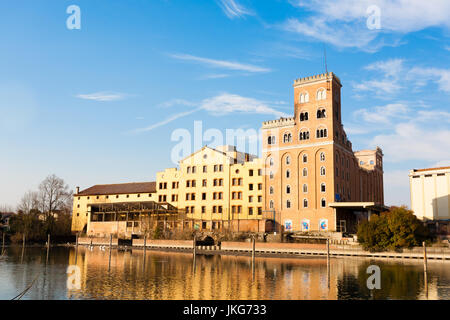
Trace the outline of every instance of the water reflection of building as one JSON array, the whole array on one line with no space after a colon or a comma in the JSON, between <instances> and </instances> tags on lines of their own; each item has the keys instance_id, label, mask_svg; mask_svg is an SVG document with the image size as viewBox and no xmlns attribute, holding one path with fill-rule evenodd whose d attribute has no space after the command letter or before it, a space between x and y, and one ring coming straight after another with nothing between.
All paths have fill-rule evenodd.
<instances>
[{"instance_id":1,"label":"water reflection of building","mask_svg":"<svg viewBox=\"0 0 450 320\"><path fill-rule=\"evenodd\" d=\"M109 250L103 251L96 248L91 251L80 246L77 256L77 264L81 270L81 291L83 296L92 298L125 299L183 299L204 300L209 299L222 300L231 299L246 300L287 299L299 300L306 299L337 299L337 274L332 266L330 272L330 288L328 288L326 259L257 258L253 275L251 257L209 255L211 256L197 255L194 267L192 254L186 253L163 253L152 251L146 251L145 266L143 251L124 252L112 251L111 263L109 267ZM75 250L70 252L69 263L75 264ZM68 292L69 297L76 297L81 293L73 290Z\"/></svg>"}]
</instances>

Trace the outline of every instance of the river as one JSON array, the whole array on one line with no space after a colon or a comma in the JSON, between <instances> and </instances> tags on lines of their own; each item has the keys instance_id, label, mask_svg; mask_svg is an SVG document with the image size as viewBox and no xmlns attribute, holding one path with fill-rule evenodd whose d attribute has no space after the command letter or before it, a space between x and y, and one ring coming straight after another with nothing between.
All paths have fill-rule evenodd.
<instances>
[{"instance_id":1,"label":"river","mask_svg":"<svg viewBox=\"0 0 450 320\"><path fill-rule=\"evenodd\" d=\"M268 299L272 300L339 299L450 299L450 263L441 261L428 261L428 283L425 287L423 265L421 261L402 260L377 260L365 258L331 258L328 266L326 258L267 258L257 257L253 267L251 257L226 255L197 255L194 262L193 255L189 253L150 251L146 250L145 259L143 250L121 251L113 249L110 256L109 249L79 247L77 254L74 247L51 247L47 262L47 249L42 247L28 247L23 250L21 246L7 248L5 257L0 258L0 299L9 300L16 296L36 279L30 290L23 296L22 300L54 299L58 300L77 299L130 299L163 300L177 299L200 300L206 299L221 300L235 299L262 300ZM371 265L379 266L381 273L381 289L368 290L367 285L368 274L366 269Z\"/></svg>"}]
</instances>

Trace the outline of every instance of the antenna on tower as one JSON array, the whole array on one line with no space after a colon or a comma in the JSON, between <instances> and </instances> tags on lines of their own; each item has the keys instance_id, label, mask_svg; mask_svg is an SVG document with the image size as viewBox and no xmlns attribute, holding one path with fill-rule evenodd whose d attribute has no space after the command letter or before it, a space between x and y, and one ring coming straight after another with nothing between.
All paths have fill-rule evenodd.
<instances>
[{"instance_id":1,"label":"antenna on tower","mask_svg":"<svg viewBox=\"0 0 450 320\"><path fill-rule=\"evenodd\" d=\"M326 49L325 44L324 47L324 63L326 74L328 74L327 64Z\"/></svg>"}]
</instances>

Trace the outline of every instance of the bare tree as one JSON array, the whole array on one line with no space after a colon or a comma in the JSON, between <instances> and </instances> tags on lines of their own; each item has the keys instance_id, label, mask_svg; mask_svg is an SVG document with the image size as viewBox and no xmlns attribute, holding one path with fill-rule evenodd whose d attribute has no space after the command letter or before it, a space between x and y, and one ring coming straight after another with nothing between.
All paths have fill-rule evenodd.
<instances>
[{"instance_id":1,"label":"bare tree","mask_svg":"<svg viewBox=\"0 0 450 320\"><path fill-rule=\"evenodd\" d=\"M55 175L49 175L39 186L39 200L41 207L42 211L45 215L46 219L57 211L63 210L67 210L70 206L70 202L72 197L72 193L69 189L69 186L65 183L63 179L59 178Z\"/></svg>"},{"instance_id":2,"label":"bare tree","mask_svg":"<svg viewBox=\"0 0 450 320\"><path fill-rule=\"evenodd\" d=\"M17 210L22 212L24 214L29 214L33 210L39 210L39 194L36 192L32 191L28 191L22 198L19 203Z\"/></svg>"}]
</instances>

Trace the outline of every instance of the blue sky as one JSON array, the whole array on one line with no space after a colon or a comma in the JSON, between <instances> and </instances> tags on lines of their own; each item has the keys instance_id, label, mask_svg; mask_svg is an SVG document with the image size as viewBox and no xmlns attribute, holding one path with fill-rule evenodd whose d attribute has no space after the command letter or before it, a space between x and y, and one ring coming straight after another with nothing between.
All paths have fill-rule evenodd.
<instances>
[{"instance_id":1,"label":"blue sky","mask_svg":"<svg viewBox=\"0 0 450 320\"><path fill-rule=\"evenodd\" d=\"M0 182L0 205L15 206L25 192L36 187L48 175L53 173L65 179L71 188L85 188L95 184L153 180L157 171L173 166L170 152L177 143L171 140L172 131L182 128L192 131L196 120L203 121L203 129L259 129L262 121L293 113L293 79L324 72L323 50L326 46L328 69L340 77L343 87L342 105L344 125L355 151L380 146L385 154L385 196L387 204L409 204L408 170L416 168L450 164L450 3L446 0L425 1L375 0L269 0L265 1L227 0L196 1L178 0L70 0L18 0L0 2ZM69 5L78 5L81 11L81 30L69 30L66 26ZM374 17L373 4L379 9L380 29L368 28L368 18Z\"/></svg>"}]
</instances>

